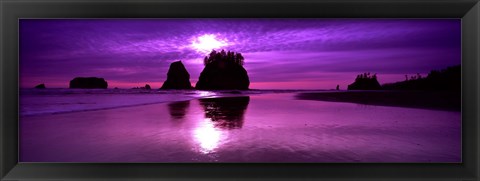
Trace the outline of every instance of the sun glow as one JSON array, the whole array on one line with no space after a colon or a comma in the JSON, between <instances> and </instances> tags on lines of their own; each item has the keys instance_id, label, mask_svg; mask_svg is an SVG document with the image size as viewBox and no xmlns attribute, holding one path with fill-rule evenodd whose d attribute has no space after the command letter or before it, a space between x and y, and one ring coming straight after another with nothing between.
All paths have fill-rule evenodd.
<instances>
[{"instance_id":1,"label":"sun glow","mask_svg":"<svg viewBox=\"0 0 480 181\"><path fill-rule=\"evenodd\" d=\"M193 40L191 46L197 51L201 53L207 53L211 51L213 49L217 49L228 45L226 41L218 39L215 35L211 34L206 34L201 36L200 36Z\"/></svg>"}]
</instances>

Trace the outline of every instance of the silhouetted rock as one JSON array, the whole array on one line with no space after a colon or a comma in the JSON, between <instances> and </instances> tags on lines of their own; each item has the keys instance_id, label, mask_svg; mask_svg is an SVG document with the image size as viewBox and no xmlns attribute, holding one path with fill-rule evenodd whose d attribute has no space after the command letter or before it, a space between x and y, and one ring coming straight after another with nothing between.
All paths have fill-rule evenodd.
<instances>
[{"instance_id":1,"label":"silhouetted rock","mask_svg":"<svg viewBox=\"0 0 480 181\"><path fill-rule=\"evenodd\" d=\"M163 84L161 88L162 89L192 89L192 87L189 78L190 80L190 75L181 61L177 61L172 63L171 62L167 75L167 79Z\"/></svg>"},{"instance_id":2,"label":"silhouetted rock","mask_svg":"<svg viewBox=\"0 0 480 181\"><path fill-rule=\"evenodd\" d=\"M209 56L205 57L204 61L205 67L201 73L198 81L195 88L201 90L247 90L250 84L249 79L247 72L243 66L243 62L244 58L240 53L230 52L231 51L226 52L223 50L220 52L216 52L214 49Z\"/></svg>"},{"instance_id":3,"label":"silhouetted rock","mask_svg":"<svg viewBox=\"0 0 480 181\"><path fill-rule=\"evenodd\" d=\"M46 88L45 84L40 84L38 85L37 85L33 88L40 89L45 89Z\"/></svg>"},{"instance_id":4,"label":"silhouetted rock","mask_svg":"<svg viewBox=\"0 0 480 181\"><path fill-rule=\"evenodd\" d=\"M461 92L461 65L456 66L452 66L442 70L438 71L434 70L429 73L427 77L422 77L419 73L415 76L410 76L410 79L406 74L406 80L404 81L394 83L384 84L381 88L388 90L425 90L448 91L454 91Z\"/></svg>"},{"instance_id":5,"label":"silhouetted rock","mask_svg":"<svg viewBox=\"0 0 480 181\"><path fill-rule=\"evenodd\" d=\"M105 89L108 87L108 83L102 78L92 77L77 77L70 81L70 88L76 88L89 89L93 89L98 88Z\"/></svg>"},{"instance_id":6,"label":"silhouetted rock","mask_svg":"<svg viewBox=\"0 0 480 181\"><path fill-rule=\"evenodd\" d=\"M151 90L151 88L149 84L146 84L144 88L147 90Z\"/></svg>"},{"instance_id":7,"label":"silhouetted rock","mask_svg":"<svg viewBox=\"0 0 480 181\"><path fill-rule=\"evenodd\" d=\"M382 88L377 79L377 77L375 73L373 76L370 76L370 73L365 73L357 76L354 83L348 85L348 90L378 90L382 89Z\"/></svg>"}]
</instances>

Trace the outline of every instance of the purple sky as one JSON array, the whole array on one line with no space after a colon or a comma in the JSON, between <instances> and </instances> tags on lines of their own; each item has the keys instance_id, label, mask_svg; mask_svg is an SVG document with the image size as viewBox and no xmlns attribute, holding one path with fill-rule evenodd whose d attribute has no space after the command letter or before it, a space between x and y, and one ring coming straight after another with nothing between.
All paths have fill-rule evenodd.
<instances>
[{"instance_id":1,"label":"purple sky","mask_svg":"<svg viewBox=\"0 0 480 181\"><path fill-rule=\"evenodd\" d=\"M20 86L28 88L44 82L47 87L67 88L69 80L79 76L93 76L106 78L110 87L128 88L150 84L154 88L159 88L165 80L169 65L173 61L182 60L191 76L191 83L195 84L203 67L203 58L211 48L241 52L245 58L245 67L249 73L251 84L250 88L265 89L330 89L339 84L341 89L352 83L357 74L365 72L377 73L381 84L404 80L406 74L426 74L433 69L440 69L461 63L461 19L227 19L67 19L63 20L49 19L21 19L20 24Z\"/></svg>"}]
</instances>

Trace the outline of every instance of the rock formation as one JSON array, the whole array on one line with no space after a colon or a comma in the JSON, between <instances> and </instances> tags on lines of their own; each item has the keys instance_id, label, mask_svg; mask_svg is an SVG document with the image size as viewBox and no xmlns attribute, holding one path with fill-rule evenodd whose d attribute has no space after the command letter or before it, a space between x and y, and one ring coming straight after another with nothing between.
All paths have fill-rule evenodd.
<instances>
[{"instance_id":1,"label":"rock formation","mask_svg":"<svg viewBox=\"0 0 480 181\"><path fill-rule=\"evenodd\" d=\"M151 86L148 84L146 84L144 88L147 90L151 90Z\"/></svg>"},{"instance_id":2,"label":"rock formation","mask_svg":"<svg viewBox=\"0 0 480 181\"><path fill-rule=\"evenodd\" d=\"M90 89L105 89L108 87L108 83L102 78L92 77L77 77L70 81L70 83L69 88L73 88Z\"/></svg>"},{"instance_id":3,"label":"rock formation","mask_svg":"<svg viewBox=\"0 0 480 181\"><path fill-rule=\"evenodd\" d=\"M240 53L230 52L231 51L226 52L223 50L220 52L216 52L214 49L209 56L205 57L204 61L205 67L201 73L198 81L195 88L201 90L245 90L249 89L249 78L247 72L243 66L243 57Z\"/></svg>"},{"instance_id":4,"label":"rock formation","mask_svg":"<svg viewBox=\"0 0 480 181\"><path fill-rule=\"evenodd\" d=\"M190 80L190 75L181 61L177 61L172 63L171 62L167 75L167 79L163 84L161 88L162 89L192 89L192 87L189 78Z\"/></svg>"},{"instance_id":5,"label":"rock formation","mask_svg":"<svg viewBox=\"0 0 480 181\"><path fill-rule=\"evenodd\" d=\"M33 88L40 89L45 89L46 88L45 84L40 84L38 85L37 85Z\"/></svg>"},{"instance_id":6,"label":"rock formation","mask_svg":"<svg viewBox=\"0 0 480 181\"><path fill-rule=\"evenodd\" d=\"M377 79L377 77L375 73L373 76L370 76L370 73L365 73L357 76L354 83L348 85L348 90L378 90L382 89L382 88Z\"/></svg>"}]
</instances>

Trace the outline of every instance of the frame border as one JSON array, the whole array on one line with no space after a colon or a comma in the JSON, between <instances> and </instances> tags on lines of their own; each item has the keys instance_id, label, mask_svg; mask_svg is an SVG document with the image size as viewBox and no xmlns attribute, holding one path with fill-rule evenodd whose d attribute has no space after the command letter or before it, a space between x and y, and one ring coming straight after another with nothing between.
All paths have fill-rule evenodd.
<instances>
[{"instance_id":1,"label":"frame border","mask_svg":"<svg viewBox=\"0 0 480 181\"><path fill-rule=\"evenodd\" d=\"M98 180L190 180L194 179L205 180L325 180L479 180L479 144L479 118L480 111L479 106L480 34L480 0L317 0L204 0L200 1L190 0L72 0L0 0L0 137L0 180L49 180L53 179ZM184 163L22 163L18 163L18 48L18 21L22 18L462 18L462 156L463 164L450 163L293 163ZM206 9L215 9L216 11L203 11Z\"/></svg>"}]
</instances>

